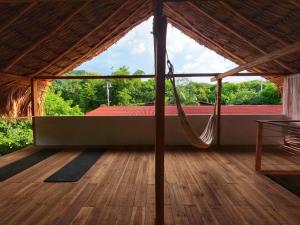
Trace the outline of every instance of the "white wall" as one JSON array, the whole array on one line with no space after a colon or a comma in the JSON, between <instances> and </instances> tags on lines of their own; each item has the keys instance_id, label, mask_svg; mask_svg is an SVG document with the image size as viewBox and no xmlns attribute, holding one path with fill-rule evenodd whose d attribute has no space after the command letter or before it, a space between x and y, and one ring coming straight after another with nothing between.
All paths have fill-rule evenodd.
<instances>
[{"instance_id":1,"label":"white wall","mask_svg":"<svg viewBox=\"0 0 300 225\"><path fill-rule=\"evenodd\" d=\"M101 116L97 117L91 116L84 117L80 116L65 116L63 117L34 117L35 126L36 146L83 146L88 145L92 146L123 145L154 145L154 117L146 116ZM256 136L256 120L280 120L284 117L280 115L223 115L221 124L222 128L221 144L226 145L254 145ZM189 145L182 130L177 116L166 116L166 145ZM199 133L201 133L209 117L208 115L193 115L188 117L195 128ZM279 141L274 139L274 142L264 144L273 144Z\"/></svg>"}]
</instances>

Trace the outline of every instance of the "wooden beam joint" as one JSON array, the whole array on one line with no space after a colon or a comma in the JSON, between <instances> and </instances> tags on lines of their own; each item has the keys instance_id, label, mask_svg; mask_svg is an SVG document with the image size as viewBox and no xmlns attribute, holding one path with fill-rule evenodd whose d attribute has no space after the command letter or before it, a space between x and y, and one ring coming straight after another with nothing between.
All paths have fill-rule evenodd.
<instances>
[{"instance_id":1,"label":"wooden beam joint","mask_svg":"<svg viewBox=\"0 0 300 225\"><path fill-rule=\"evenodd\" d=\"M211 78L211 81L215 81L219 79L234 75L242 71L247 70L273 60L284 56L295 52L300 51L300 41L298 41L293 44L289 45L286 47L272 52L264 55L251 62L246 63L240 66L236 67L221 74L213 78Z\"/></svg>"}]
</instances>

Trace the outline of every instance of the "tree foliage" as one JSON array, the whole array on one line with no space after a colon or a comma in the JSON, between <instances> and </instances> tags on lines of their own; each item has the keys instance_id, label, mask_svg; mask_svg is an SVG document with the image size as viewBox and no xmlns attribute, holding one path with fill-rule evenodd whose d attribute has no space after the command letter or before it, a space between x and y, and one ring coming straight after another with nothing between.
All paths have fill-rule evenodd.
<instances>
[{"instance_id":1,"label":"tree foliage","mask_svg":"<svg viewBox=\"0 0 300 225\"><path fill-rule=\"evenodd\" d=\"M45 97L45 114L49 116L53 116L70 115L83 115L83 114L78 106L79 105L73 106L71 106L73 101L71 100L65 100L58 94L53 93L53 91L49 90Z\"/></svg>"},{"instance_id":2,"label":"tree foliage","mask_svg":"<svg viewBox=\"0 0 300 225\"><path fill-rule=\"evenodd\" d=\"M2 118L0 118L0 155L3 155L31 144L32 142L33 136L31 126L31 121L27 120L23 120L19 119L15 120L9 120Z\"/></svg>"},{"instance_id":3,"label":"tree foliage","mask_svg":"<svg viewBox=\"0 0 300 225\"><path fill-rule=\"evenodd\" d=\"M116 79L114 80L60 80L53 83L52 88L54 93L59 95L65 100L67 100L70 107L79 107L82 112L85 113L107 103L106 82L111 82L110 95L110 105L143 105L149 103L154 102L155 92L155 84L154 79ZM265 81L254 80L246 82L237 83L223 82L222 97L222 104L229 105L236 105L249 104L253 105L266 104L281 104L281 97L275 84ZM177 86L181 101L183 105L197 105L200 103L214 103L216 94L216 84L194 82L185 78L176 80ZM165 98L167 104L174 104L173 91L170 81L166 81L166 87ZM129 67L123 66L112 73L112 76L119 75L130 75ZM96 75L102 76L94 73L88 73L84 71L72 71L65 76L73 75L71 76L83 75L85 76ZM132 74L145 74L143 70L138 70Z\"/></svg>"}]
</instances>

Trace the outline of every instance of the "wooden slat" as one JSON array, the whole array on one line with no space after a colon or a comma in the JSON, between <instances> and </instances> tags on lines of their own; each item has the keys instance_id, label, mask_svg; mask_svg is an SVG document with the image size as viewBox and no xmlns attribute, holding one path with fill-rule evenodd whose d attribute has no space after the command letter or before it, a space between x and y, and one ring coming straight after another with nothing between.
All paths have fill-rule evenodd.
<instances>
[{"instance_id":1,"label":"wooden slat","mask_svg":"<svg viewBox=\"0 0 300 225\"><path fill-rule=\"evenodd\" d=\"M271 33L253 21L240 13L235 9L227 2L223 1L219 1L219 3L223 5L227 10L231 11L234 15L235 16L242 20L243 20L262 33L268 36L272 39L277 41L283 45L284 46L286 46L290 44L290 43L284 40L272 33Z\"/></svg>"},{"instance_id":2,"label":"wooden slat","mask_svg":"<svg viewBox=\"0 0 300 225\"><path fill-rule=\"evenodd\" d=\"M125 1L110 15L106 18L98 25L90 31L87 33L77 41L69 48L63 52L57 57L51 61L44 67L36 71L32 76L33 77L38 75L52 66L70 52L74 50L79 44L83 42L92 35L96 32L108 22L112 20L115 16L119 14L120 10L121 12L131 0L127 0Z\"/></svg>"},{"instance_id":3,"label":"wooden slat","mask_svg":"<svg viewBox=\"0 0 300 225\"><path fill-rule=\"evenodd\" d=\"M208 18L221 27L237 37L241 40L248 44L250 46L255 49L259 52L263 54L267 54L267 52L260 47L255 44L251 41L249 40L240 33L234 30L226 24L222 22L216 18L209 14L192 2L187 2L187 3L190 7ZM296 72L295 69L292 68L277 60L274 60L274 62L275 62L282 67L290 72L294 73Z\"/></svg>"},{"instance_id":4,"label":"wooden slat","mask_svg":"<svg viewBox=\"0 0 300 225\"><path fill-rule=\"evenodd\" d=\"M56 27L51 31L47 32L47 34L34 42L34 44L32 45L20 52L14 57L3 67L3 71L7 71L8 70L13 66L19 62L23 57L33 50L42 43L49 38L54 35L64 26L73 19L76 15L80 13L80 12L86 5L90 3L90 0L85 2L80 6L63 21Z\"/></svg>"},{"instance_id":5,"label":"wooden slat","mask_svg":"<svg viewBox=\"0 0 300 225\"><path fill-rule=\"evenodd\" d=\"M300 51L300 41L286 47L282 49L277 50L258 58L255 60L251 62L249 62L245 64L232 69L217 76L211 79L211 81L215 81L215 80L231 76L240 72L244 70L246 70L250 69L254 67L273 60L284 56L295 52Z\"/></svg>"},{"instance_id":6,"label":"wooden slat","mask_svg":"<svg viewBox=\"0 0 300 225\"><path fill-rule=\"evenodd\" d=\"M165 81L166 59L166 44L167 26L167 22L166 18L163 13L163 0L154 0L154 20L153 24L154 42L154 56L156 81L155 92L155 148L155 195L156 217L156 225L164 225L164 162L165 140Z\"/></svg>"},{"instance_id":7,"label":"wooden slat","mask_svg":"<svg viewBox=\"0 0 300 225\"><path fill-rule=\"evenodd\" d=\"M10 19L5 25L0 28L0 36L3 31L4 31L14 23L18 20L29 11L39 3L36 1L34 2L33 2L29 4L12 18L10 18Z\"/></svg>"}]
</instances>

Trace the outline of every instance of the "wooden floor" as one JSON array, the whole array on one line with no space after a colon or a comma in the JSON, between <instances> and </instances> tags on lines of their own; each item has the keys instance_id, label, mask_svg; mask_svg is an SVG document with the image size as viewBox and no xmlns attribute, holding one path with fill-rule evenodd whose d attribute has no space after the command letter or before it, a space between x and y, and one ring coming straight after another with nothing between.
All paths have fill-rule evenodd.
<instances>
[{"instance_id":1,"label":"wooden floor","mask_svg":"<svg viewBox=\"0 0 300 225\"><path fill-rule=\"evenodd\" d=\"M78 183L43 183L45 179L79 154L81 151L61 151L40 163L0 184L0 224L4 225L85 224L121 225L134 224L140 225L147 224L154 224L154 166L153 153L149 151L107 151ZM226 151L221 152L211 151L178 150L166 152L165 224L183 225L188 224L225 225L229 224L236 225L250 224L255 225L280 225L300 225L300 199L296 196L262 175L253 172L254 151ZM293 161L282 159L275 155L270 155L265 161L269 166L290 168L294 168ZM0 158L0 167L36 151L30 148Z\"/></svg>"}]
</instances>

